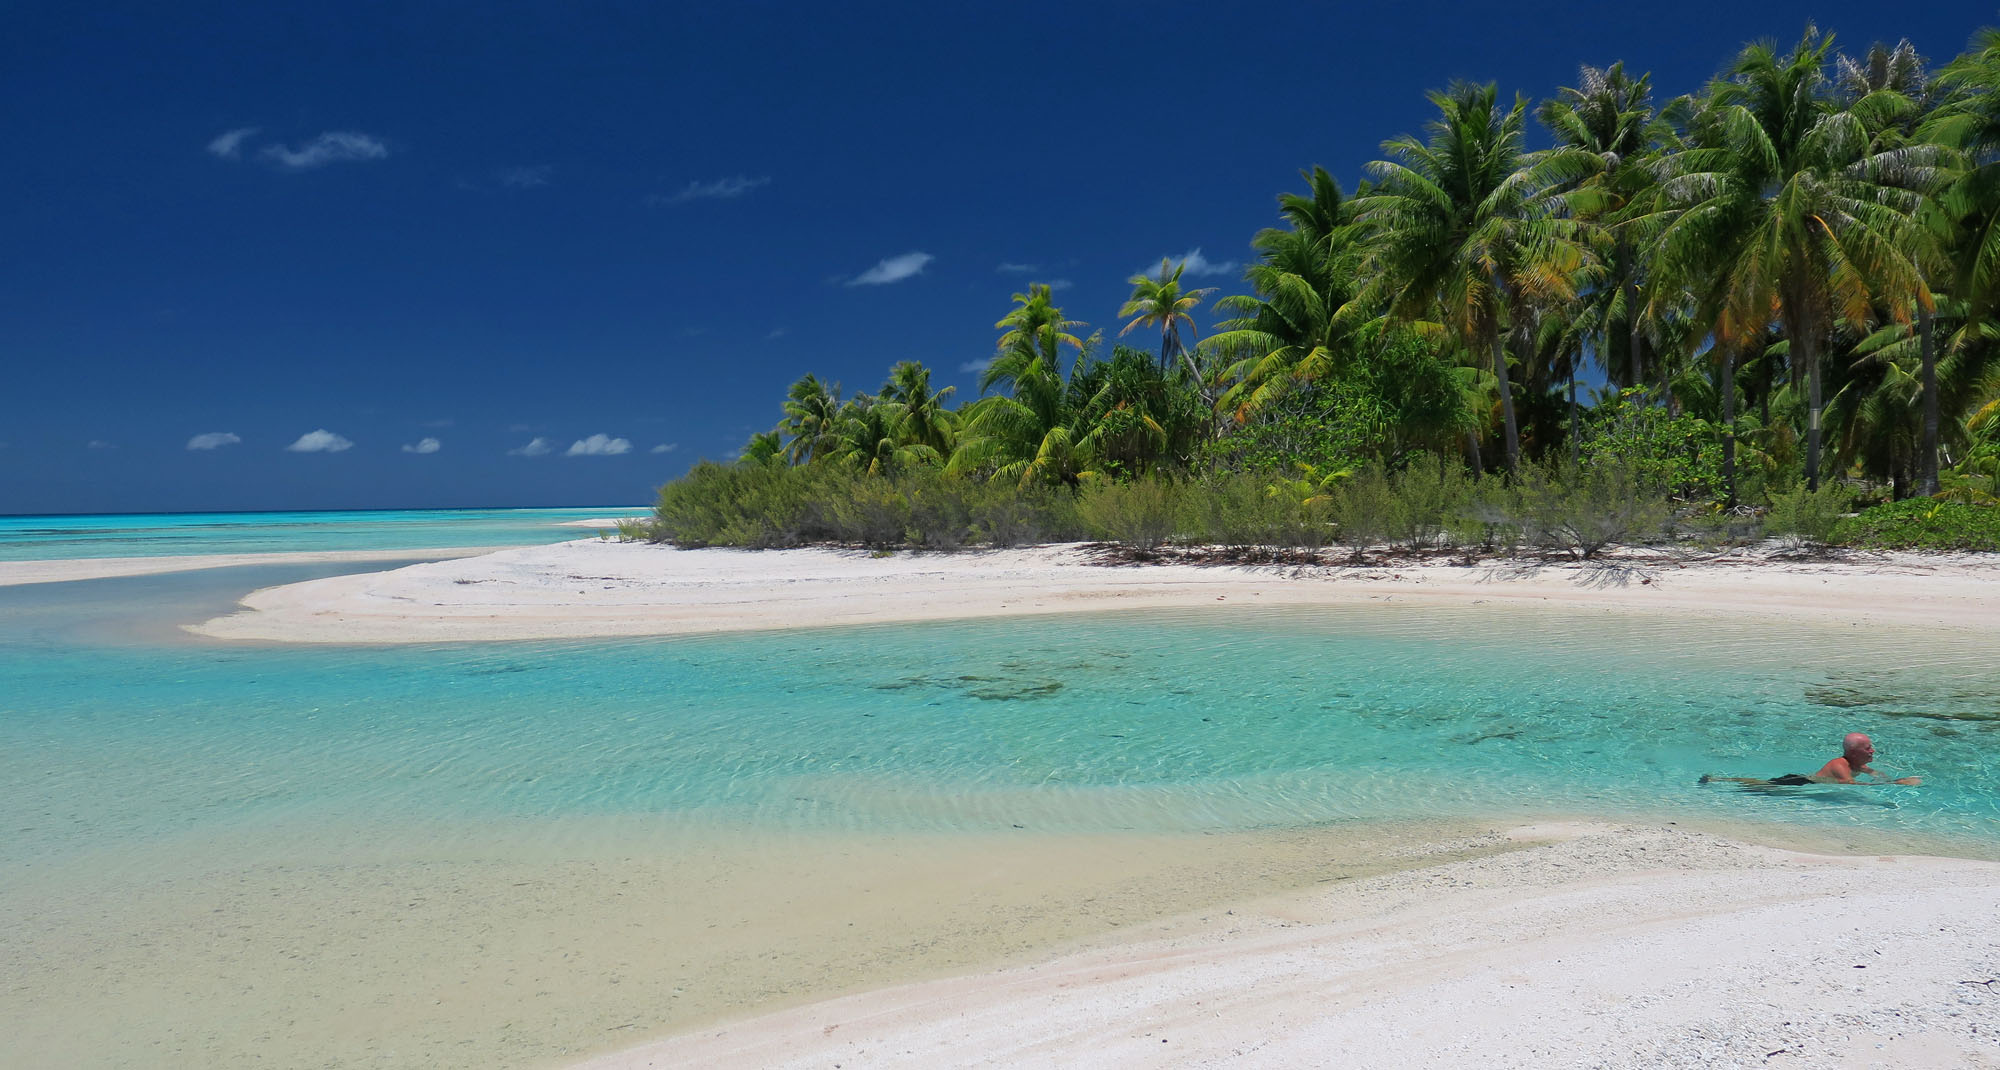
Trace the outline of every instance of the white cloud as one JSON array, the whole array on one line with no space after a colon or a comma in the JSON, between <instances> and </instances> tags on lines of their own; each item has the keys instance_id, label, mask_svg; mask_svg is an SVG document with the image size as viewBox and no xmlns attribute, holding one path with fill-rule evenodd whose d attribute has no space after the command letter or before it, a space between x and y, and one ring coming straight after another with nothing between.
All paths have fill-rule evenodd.
<instances>
[{"instance_id":1,"label":"white cloud","mask_svg":"<svg viewBox=\"0 0 2000 1070\"><path fill-rule=\"evenodd\" d=\"M242 441L237 434L229 432L209 432L195 435L188 440L185 448L190 451L207 450L214 450L223 446L236 444Z\"/></svg>"},{"instance_id":2,"label":"white cloud","mask_svg":"<svg viewBox=\"0 0 2000 1070\"><path fill-rule=\"evenodd\" d=\"M497 173L497 180L501 186L513 189L530 189L548 185L553 168L549 165L505 167Z\"/></svg>"},{"instance_id":3,"label":"white cloud","mask_svg":"<svg viewBox=\"0 0 2000 1070\"><path fill-rule=\"evenodd\" d=\"M931 254L920 252L911 252L882 260L873 267L848 282L850 286L891 284L921 274L928 263L935 259Z\"/></svg>"},{"instance_id":4,"label":"white cloud","mask_svg":"<svg viewBox=\"0 0 2000 1070\"><path fill-rule=\"evenodd\" d=\"M387 147L379 140L363 133L347 131L325 132L294 150L281 144L266 146L259 155L287 170L300 171L315 169L330 163L382 159L389 155Z\"/></svg>"},{"instance_id":5,"label":"white cloud","mask_svg":"<svg viewBox=\"0 0 2000 1070\"><path fill-rule=\"evenodd\" d=\"M537 436L523 446L507 451L508 455L534 457L546 455L552 451L553 445L545 438Z\"/></svg>"},{"instance_id":6,"label":"white cloud","mask_svg":"<svg viewBox=\"0 0 2000 1070\"><path fill-rule=\"evenodd\" d=\"M653 454L664 454L674 452L678 447L678 443L664 443L656 445L648 451Z\"/></svg>"},{"instance_id":7,"label":"white cloud","mask_svg":"<svg viewBox=\"0 0 2000 1070\"><path fill-rule=\"evenodd\" d=\"M293 452L340 452L351 448L355 443L338 434L324 429L319 429L303 435L296 441L284 449Z\"/></svg>"},{"instance_id":8,"label":"white cloud","mask_svg":"<svg viewBox=\"0 0 2000 1070\"><path fill-rule=\"evenodd\" d=\"M574 442L565 453L565 456L605 456L625 454L631 450L631 444L627 439L610 437L603 434L593 434L587 438Z\"/></svg>"},{"instance_id":9,"label":"white cloud","mask_svg":"<svg viewBox=\"0 0 2000 1070\"><path fill-rule=\"evenodd\" d=\"M93 450L113 450L118 448L115 443L99 439L91 439L87 444L87 448Z\"/></svg>"},{"instance_id":10,"label":"white cloud","mask_svg":"<svg viewBox=\"0 0 2000 1070\"><path fill-rule=\"evenodd\" d=\"M1154 262L1134 273L1160 279L1171 273L1173 265L1185 263L1183 277L1194 277L1229 274L1237 271L1240 265L1237 261L1216 262L1208 260L1198 247L1178 257L1165 257L1164 273L1160 262Z\"/></svg>"},{"instance_id":11,"label":"white cloud","mask_svg":"<svg viewBox=\"0 0 2000 1070\"><path fill-rule=\"evenodd\" d=\"M648 198L648 202L654 204L677 204L702 199L731 199L736 198L769 184L772 180L767 176L753 178L741 175L719 179L709 182L692 182L685 188L675 194L664 196L658 195Z\"/></svg>"},{"instance_id":12,"label":"white cloud","mask_svg":"<svg viewBox=\"0 0 2000 1070\"><path fill-rule=\"evenodd\" d=\"M987 359L965 362L958 365L958 371L963 374L984 373L990 364L992 359Z\"/></svg>"},{"instance_id":13,"label":"white cloud","mask_svg":"<svg viewBox=\"0 0 2000 1070\"><path fill-rule=\"evenodd\" d=\"M1072 288L1074 284L1070 279L1055 279L1047 284L1052 292L1058 292Z\"/></svg>"},{"instance_id":14,"label":"white cloud","mask_svg":"<svg viewBox=\"0 0 2000 1070\"><path fill-rule=\"evenodd\" d=\"M1040 270L1039 265L1021 263L1003 262L996 266L996 271L1008 274L1031 274Z\"/></svg>"},{"instance_id":15,"label":"white cloud","mask_svg":"<svg viewBox=\"0 0 2000 1070\"><path fill-rule=\"evenodd\" d=\"M768 332L766 336L766 340L775 340L783 338L789 333L788 328L782 327L777 327Z\"/></svg>"},{"instance_id":16,"label":"white cloud","mask_svg":"<svg viewBox=\"0 0 2000 1070\"><path fill-rule=\"evenodd\" d=\"M219 158L230 160L240 159L242 143L259 132L258 127L243 127L227 131L214 138L207 146L207 151Z\"/></svg>"},{"instance_id":17,"label":"white cloud","mask_svg":"<svg viewBox=\"0 0 2000 1070\"><path fill-rule=\"evenodd\" d=\"M415 444L406 444L401 447L402 452L417 454L429 454L438 452L441 448L441 441L434 437L425 437Z\"/></svg>"}]
</instances>

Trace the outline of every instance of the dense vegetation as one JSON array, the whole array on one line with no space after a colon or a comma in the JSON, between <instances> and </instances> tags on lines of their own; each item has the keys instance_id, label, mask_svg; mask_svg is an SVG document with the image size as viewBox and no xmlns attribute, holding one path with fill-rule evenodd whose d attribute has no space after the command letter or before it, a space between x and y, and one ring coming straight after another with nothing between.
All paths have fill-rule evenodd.
<instances>
[{"instance_id":1,"label":"dense vegetation","mask_svg":"<svg viewBox=\"0 0 2000 1070\"><path fill-rule=\"evenodd\" d=\"M1906 42L1849 57L1813 29L1790 49L1750 44L1701 91L1659 101L1647 77L1610 64L1538 105L1466 83L1430 95L1438 112L1421 136L1394 137L1350 193L1320 167L1278 200L1279 225L1256 234L1242 293L1186 287L1181 264L1133 277L1118 336L1158 337L1151 352L1114 343L1067 316L1040 283L1013 297L975 399L956 407L919 362L898 363L878 392L850 395L810 373L792 384L777 428L753 437L735 465L704 464L664 489L649 537L689 544L772 546L817 541L944 547L1098 536L1147 548L1168 541L1271 546L1550 547L1585 556L1612 542L1782 534L1807 542L1989 549L2000 479L2000 30L1982 30L1967 52L1935 70ZM1836 524L1854 497L1923 500ZM1529 152L1531 120L1554 144ZM1580 398L1586 367L1603 386Z\"/></svg>"}]
</instances>

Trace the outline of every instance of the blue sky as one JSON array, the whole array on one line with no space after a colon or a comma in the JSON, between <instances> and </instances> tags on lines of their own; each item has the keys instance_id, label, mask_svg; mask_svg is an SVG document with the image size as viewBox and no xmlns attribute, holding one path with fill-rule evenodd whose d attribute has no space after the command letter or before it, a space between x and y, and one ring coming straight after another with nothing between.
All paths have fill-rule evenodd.
<instances>
[{"instance_id":1,"label":"blue sky","mask_svg":"<svg viewBox=\"0 0 2000 1070\"><path fill-rule=\"evenodd\" d=\"M1110 329L1135 271L1199 249L1204 284L1233 288L1249 241L1304 166L1327 165L1349 189L1384 139L1422 127L1426 91L1466 77L1543 98L1587 63L1650 70L1663 96L1696 88L1750 38L1792 40L1813 19L1851 52L1905 35L1940 62L2000 13L1948 5L1810 4L1225 6L1073 2L1056 4L32 3L11 8L0 52L7 143L0 292L0 513L637 503L700 457L724 458L775 419L785 385L806 371L873 390L896 360L921 359L966 399L1013 291L1053 281L1070 316Z\"/></svg>"}]
</instances>

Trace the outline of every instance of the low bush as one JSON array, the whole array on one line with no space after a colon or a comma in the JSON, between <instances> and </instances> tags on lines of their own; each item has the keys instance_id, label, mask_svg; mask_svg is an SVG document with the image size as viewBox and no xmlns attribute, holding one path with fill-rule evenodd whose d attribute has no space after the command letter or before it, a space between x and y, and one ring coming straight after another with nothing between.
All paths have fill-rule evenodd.
<instances>
[{"instance_id":1,"label":"low bush","mask_svg":"<svg viewBox=\"0 0 2000 1070\"><path fill-rule=\"evenodd\" d=\"M1846 516L1851 499L1849 490L1837 480L1829 480L1816 491L1807 490L1803 485L1771 495L1771 505L1766 517L1766 529L1769 534L1782 538L1796 548L1820 550L1832 541L1836 525Z\"/></svg>"},{"instance_id":2,"label":"low bush","mask_svg":"<svg viewBox=\"0 0 2000 1070\"><path fill-rule=\"evenodd\" d=\"M1567 553L1581 561L1593 558L1607 546L1620 543L1640 543L1658 541L1671 513L1665 489L1651 481L1638 466L1612 457L1593 464L1573 466L1566 464L1524 467L1516 488L1516 517L1528 541L1546 549Z\"/></svg>"},{"instance_id":3,"label":"low bush","mask_svg":"<svg viewBox=\"0 0 2000 1070\"><path fill-rule=\"evenodd\" d=\"M1973 505L1927 498L1916 498L1869 508L1855 516L1840 520L1831 527L1829 542L1865 549L2000 552L2000 507Z\"/></svg>"},{"instance_id":4,"label":"low bush","mask_svg":"<svg viewBox=\"0 0 2000 1070\"><path fill-rule=\"evenodd\" d=\"M1181 500L1180 487L1165 479L1155 477L1126 483L1103 481L1088 485L1078 493L1077 511L1090 535L1147 550L1156 549L1175 535Z\"/></svg>"}]
</instances>

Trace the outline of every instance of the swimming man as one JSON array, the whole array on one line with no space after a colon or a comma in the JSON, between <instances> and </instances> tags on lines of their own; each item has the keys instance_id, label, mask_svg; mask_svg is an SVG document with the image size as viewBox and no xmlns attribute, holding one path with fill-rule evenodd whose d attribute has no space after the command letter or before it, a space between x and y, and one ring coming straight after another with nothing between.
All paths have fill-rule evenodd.
<instances>
[{"instance_id":1,"label":"swimming man","mask_svg":"<svg viewBox=\"0 0 2000 1070\"><path fill-rule=\"evenodd\" d=\"M1850 784L1890 784L1916 786L1921 785L1921 777L1911 776L1888 780L1869 765L1875 755L1871 739L1865 733L1853 732L1844 737L1842 754L1826 763L1818 772L1809 777L1798 774L1789 774L1768 780L1755 778L1704 775L1698 783L1731 782L1754 788L1776 786L1798 786L1817 783ZM1868 780L1859 779L1860 774L1872 778Z\"/></svg>"}]
</instances>

